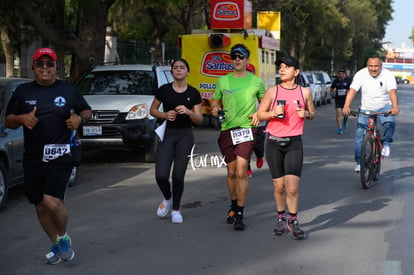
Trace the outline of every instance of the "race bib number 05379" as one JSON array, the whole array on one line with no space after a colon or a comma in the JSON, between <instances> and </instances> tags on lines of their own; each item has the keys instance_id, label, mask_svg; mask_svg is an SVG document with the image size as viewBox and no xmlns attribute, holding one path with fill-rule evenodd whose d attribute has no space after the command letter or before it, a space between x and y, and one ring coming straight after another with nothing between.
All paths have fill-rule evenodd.
<instances>
[{"instance_id":1,"label":"race bib number 05379","mask_svg":"<svg viewBox=\"0 0 414 275\"><path fill-rule=\"evenodd\" d=\"M232 139L233 145L236 145L245 142L254 140L252 130L251 128L242 128L238 129L232 130L230 132Z\"/></svg>"}]
</instances>

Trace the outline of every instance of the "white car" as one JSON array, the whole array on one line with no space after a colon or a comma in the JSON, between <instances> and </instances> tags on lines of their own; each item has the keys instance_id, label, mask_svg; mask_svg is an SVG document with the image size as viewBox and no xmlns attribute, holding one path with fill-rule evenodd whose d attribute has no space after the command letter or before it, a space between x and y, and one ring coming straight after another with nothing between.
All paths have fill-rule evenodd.
<instances>
[{"instance_id":1,"label":"white car","mask_svg":"<svg viewBox=\"0 0 414 275\"><path fill-rule=\"evenodd\" d=\"M331 79L327 73L323 71L312 71L311 73L314 75L320 84L319 84L321 87L321 99L320 103L323 104L331 103L332 99L332 93L330 92L331 80Z\"/></svg>"},{"instance_id":2,"label":"white car","mask_svg":"<svg viewBox=\"0 0 414 275\"><path fill-rule=\"evenodd\" d=\"M309 83L309 87L311 91L313 99L314 105L317 106L321 105L322 101L321 82L321 81L317 79L316 75L312 72L308 71L305 71L301 73L308 79Z\"/></svg>"},{"instance_id":3,"label":"white car","mask_svg":"<svg viewBox=\"0 0 414 275\"><path fill-rule=\"evenodd\" d=\"M143 149L145 152L145 161L154 163L157 144L157 137L153 130L158 126L158 121L150 115L150 107L152 103L156 89L164 84L172 82L173 79L170 66L143 65L104 65L95 67L92 71L82 77L77 85L86 100L92 108L92 116L91 120L83 124L79 132L81 140L82 146L87 147L102 147L106 146L115 147L119 146L137 149Z\"/></svg>"}]
</instances>

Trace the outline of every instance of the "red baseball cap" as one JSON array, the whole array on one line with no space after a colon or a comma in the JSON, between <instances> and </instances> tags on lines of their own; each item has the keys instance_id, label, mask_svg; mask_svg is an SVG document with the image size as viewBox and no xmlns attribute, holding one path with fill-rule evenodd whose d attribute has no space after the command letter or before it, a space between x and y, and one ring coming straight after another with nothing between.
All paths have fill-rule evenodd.
<instances>
[{"instance_id":1,"label":"red baseball cap","mask_svg":"<svg viewBox=\"0 0 414 275\"><path fill-rule=\"evenodd\" d=\"M41 56L46 55L53 59L53 61L55 61L57 60L57 56L54 50L53 50L49 48L40 48L36 50L33 56L33 61L34 61L38 60Z\"/></svg>"},{"instance_id":2,"label":"red baseball cap","mask_svg":"<svg viewBox=\"0 0 414 275\"><path fill-rule=\"evenodd\" d=\"M246 70L250 72L255 73L256 69L255 71L255 66L249 63L249 64L246 65Z\"/></svg>"}]
</instances>

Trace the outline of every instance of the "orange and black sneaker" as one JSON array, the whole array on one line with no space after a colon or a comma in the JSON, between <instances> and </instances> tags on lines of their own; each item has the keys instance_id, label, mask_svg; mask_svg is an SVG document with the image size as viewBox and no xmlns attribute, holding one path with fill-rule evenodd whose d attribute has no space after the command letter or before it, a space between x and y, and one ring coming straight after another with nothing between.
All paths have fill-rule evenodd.
<instances>
[{"instance_id":1,"label":"orange and black sneaker","mask_svg":"<svg viewBox=\"0 0 414 275\"><path fill-rule=\"evenodd\" d=\"M228 210L227 219L227 223L230 224L234 224L235 214L237 213L232 209L234 208L230 208L229 212Z\"/></svg>"}]
</instances>

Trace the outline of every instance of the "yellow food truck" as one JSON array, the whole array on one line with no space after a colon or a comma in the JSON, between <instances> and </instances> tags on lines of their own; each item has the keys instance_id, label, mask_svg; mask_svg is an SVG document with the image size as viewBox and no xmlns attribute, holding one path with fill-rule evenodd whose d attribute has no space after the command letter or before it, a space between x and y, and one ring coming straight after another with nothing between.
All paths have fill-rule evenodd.
<instances>
[{"instance_id":1,"label":"yellow food truck","mask_svg":"<svg viewBox=\"0 0 414 275\"><path fill-rule=\"evenodd\" d=\"M211 25L215 29L207 30L194 30L192 34L184 35L178 37L178 44L182 49L182 57L188 61L190 66L190 73L187 79L188 83L199 90L203 99L203 114L210 114L209 104L214 94L217 79L222 76L227 74L233 70L230 55L230 50L233 45L240 43L244 44L250 51L249 63L255 67L257 76L261 77L265 83L266 87L275 85L276 69L275 63L276 59L276 51L280 49L279 39L274 38L268 30L262 29L249 29L245 27L251 26L251 5L250 1L240 0L229 1L211 0ZM232 17L237 21L231 22Z\"/></svg>"}]
</instances>

